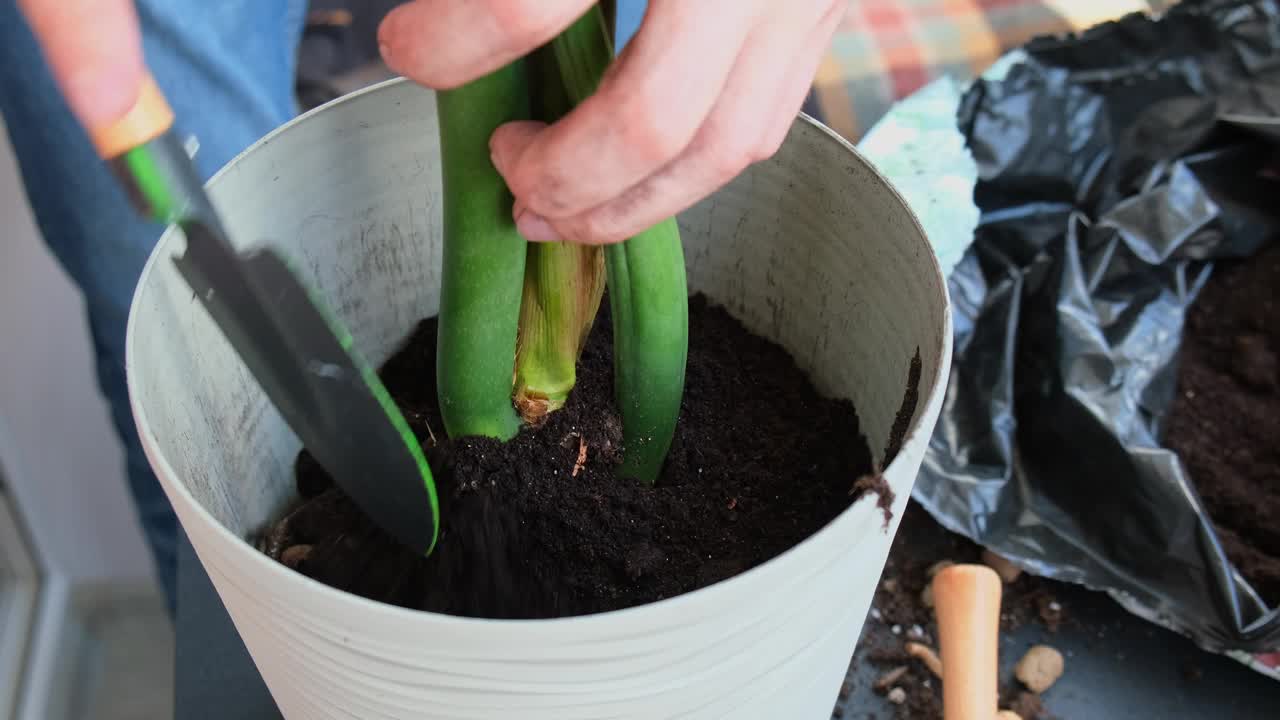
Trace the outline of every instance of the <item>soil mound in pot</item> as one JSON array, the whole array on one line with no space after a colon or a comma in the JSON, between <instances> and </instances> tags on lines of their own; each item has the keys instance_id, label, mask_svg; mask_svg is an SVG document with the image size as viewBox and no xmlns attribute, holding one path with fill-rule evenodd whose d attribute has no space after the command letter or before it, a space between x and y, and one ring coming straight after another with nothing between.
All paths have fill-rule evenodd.
<instances>
[{"instance_id":1,"label":"soil mound in pot","mask_svg":"<svg viewBox=\"0 0 1280 720\"><path fill-rule=\"evenodd\" d=\"M813 534L866 492L878 492L886 509L891 492L877 474L854 407L848 401L823 398L782 347L750 333L725 311L697 295L690 302L690 343L685 395L678 429L662 478L653 488L616 476L622 428L612 397L612 334L606 302L581 358L577 385L566 406L538 430L526 430L508 444L479 438L446 439L436 406L434 318L422 322L405 347L386 364L381 376L428 452L440 496L442 531L436 551L426 560L412 555L371 524L304 451L296 464L301 504L264 535L262 549L298 571L336 588L392 604L464 616L500 618L548 618L609 611L663 599L720 581L768 560ZM901 413L910 418L917 396L908 391ZM901 436L887 448L891 458Z\"/></svg>"},{"instance_id":2,"label":"soil mound in pot","mask_svg":"<svg viewBox=\"0 0 1280 720\"><path fill-rule=\"evenodd\" d=\"M1188 314L1180 358L1178 392L1167 429L1166 445L1178 452L1202 498L1228 556L1270 606L1280 605L1280 364L1280 245L1275 244L1250 260L1220 263Z\"/></svg>"}]
</instances>

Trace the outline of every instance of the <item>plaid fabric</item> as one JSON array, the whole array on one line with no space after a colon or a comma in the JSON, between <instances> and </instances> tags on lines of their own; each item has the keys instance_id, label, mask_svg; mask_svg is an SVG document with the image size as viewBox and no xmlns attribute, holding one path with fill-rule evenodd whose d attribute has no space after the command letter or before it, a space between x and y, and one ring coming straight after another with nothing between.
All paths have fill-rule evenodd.
<instances>
[{"instance_id":1,"label":"plaid fabric","mask_svg":"<svg viewBox=\"0 0 1280 720\"><path fill-rule=\"evenodd\" d=\"M945 73L964 81L975 76L1006 52L1039 35L1078 31L1134 11L1159 11L1172 4L1174 0L850 0L848 13L817 75L806 109L852 142L857 140L897 101Z\"/></svg>"}]
</instances>

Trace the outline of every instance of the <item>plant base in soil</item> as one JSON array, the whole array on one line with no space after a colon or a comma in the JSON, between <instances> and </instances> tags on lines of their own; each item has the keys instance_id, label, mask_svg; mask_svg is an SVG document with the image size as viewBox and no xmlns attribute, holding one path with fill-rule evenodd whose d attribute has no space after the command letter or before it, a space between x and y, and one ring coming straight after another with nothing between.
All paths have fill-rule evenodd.
<instances>
[{"instance_id":1,"label":"plant base in soil","mask_svg":"<svg viewBox=\"0 0 1280 720\"><path fill-rule=\"evenodd\" d=\"M423 321L405 347L384 366L383 379L428 452L440 495L442 532L436 552L424 560L403 549L366 519L304 451L299 457L296 474L301 502L259 540L263 550L292 568L333 587L394 605L464 616L499 618L550 618L609 611L668 598L723 580L769 560L817 531L865 493L877 493L884 509L893 496L874 470L872 456L851 402L821 397L784 349L751 333L724 311L697 295L691 299L687 384L677 431L663 474L653 488L615 474L621 457L621 426L612 397L612 336L606 302L581 357L577 384L564 408L536 429L526 429L508 443L476 438L446 439L436 406L434 318ZM909 419L915 407L918 357L908 385L901 416ZM898 422L885 457L895 454L907 423Z\"/></svg>"},{"instance_id":2,"label":"plant base in soil","mask_svg":"<svg viewBox=\"0 0 1280 720\"><path fill-rule=\"evenodd\" d=\"M1179 454L1213 521L1227 555L1271 607L1280 606L1280 442L1280 311L1280 243L1250 259L1219 264L1188 315L1180 356L1178 388L1164 443Z\"/></svg>"}]
</instances>

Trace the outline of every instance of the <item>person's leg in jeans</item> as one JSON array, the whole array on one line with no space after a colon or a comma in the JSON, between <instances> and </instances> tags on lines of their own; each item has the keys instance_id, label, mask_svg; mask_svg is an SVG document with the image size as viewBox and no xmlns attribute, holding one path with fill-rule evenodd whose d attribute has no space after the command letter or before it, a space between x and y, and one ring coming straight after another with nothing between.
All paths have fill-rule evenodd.
<instances>
[{"instance_id":1,"label":"person's leg in jeans","mask_svg":"<svg viewBox=\"0 0 1280 720\"><path fill-rule=\"evenodd\" d=\"M172 607L175 590L176 521L140 447L128 403L125 375L124 337L130 299L143 264L163 228L138 220L59 96L36 45L13 0L0 0L0 60L8 70L0 75L0 106L38 224L47 243L84 294L97 356L98 378L125 446L130 487L164 590ZM197 165L206 178L260 136L292 117L295 52L303 24L307 0L137 0L148 64L175 110L177 131L198 142ZM644 13L645 0L620 0L618 10L619 47L632 36Z\"/></svg>"},{"instance_id":2,"label":"person's leg in jeans","mask_svg":"<svg viewBox=\"0 0 1280 720\"><path fill-rule=\"evenodd\" d=\"M125 446L128 479L144 533L152 551L161 584L172 609L175 590L176 519L140 447L126 394L124 341L131 295L144 264L163 227L139 221L60 97L36 44L12 0L0 2L0 108L39 228L51 250L83 292L96 352L99 382ZM306 11L306 0L137 0L148 65L174 108L178 133L197 142L196 164L205 179L262 135L294 116L293 94L294 58Z\"/></svg>"},{"instance_id":3,"label":"person's leg in jeans","mask_svg":"<svg viewBox=\"0 0 1280 720\"><path fill-rule=\"evenodd\" d=\"M619 51L632 37L638 29L640 25L647 7L647 0L618 0L616 9L617 15L615 23L615 33L616 47Z\"/></svg>"}]
</instances>

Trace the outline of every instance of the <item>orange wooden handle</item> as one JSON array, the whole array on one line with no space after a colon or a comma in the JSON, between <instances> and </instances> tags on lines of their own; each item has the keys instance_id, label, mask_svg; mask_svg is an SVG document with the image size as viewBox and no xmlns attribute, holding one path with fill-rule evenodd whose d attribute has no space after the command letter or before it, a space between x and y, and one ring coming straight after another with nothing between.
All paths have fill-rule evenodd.
<instances>
[{"instance_id":1,"label":"orange wooden handle","mask_svg":"<svg viewBox=\"0 0 1280 720\"><path fill-rule=\"evenodd\" d=\"M133 106L124 116L107 126L89 129L89 136L102 159L110 160L161 135L172 126L174 115L153 77L149 73L144 79L137 99Z\"/></svg>"},{"instance_id":2,"label":"orange wooden handle","mask_svg":"<svg viewBox=\"0 0 1280 720\"><path fill-rule=\"evenodd\" d=\"M999 576L990 568L983 565L954 565L938 573L932 581L943 669L944 720L992 720L998 713L998 640L1002 586Z\"/></svg>"}]
</instances>

